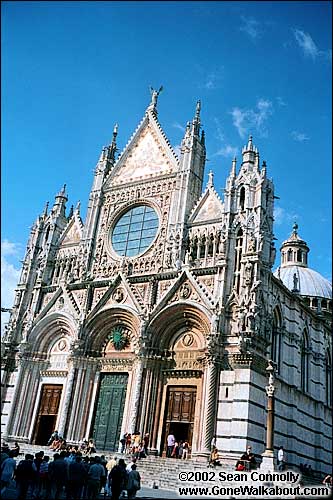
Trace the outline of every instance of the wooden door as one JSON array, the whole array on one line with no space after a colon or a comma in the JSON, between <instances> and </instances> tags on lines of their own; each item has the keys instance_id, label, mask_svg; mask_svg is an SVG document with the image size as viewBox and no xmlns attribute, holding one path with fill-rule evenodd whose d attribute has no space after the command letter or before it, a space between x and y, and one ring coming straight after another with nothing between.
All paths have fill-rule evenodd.
<instances>
[{"instance_id":1,"label":"wooden door","mask_svg":"<svg viewBox=\"0 0 333 500\"><path fill-rule=\"evenodd\" d=\"M196 387L192 386L169 386L167 393L166 408L162 441L164 448L166 447L166 439L170 431L179 433L189 442L190 446L192 442L196 400Z\"/></svg>"},{"instance_id":2,"label":"wooden door","mask_svg":"<svg viewBox=\"0 0 333 500\"><path fill-rule=\"evenodd\" d=\"M50 436L55 428L62 392L63 385L45 385L42 386L42 390L35 430L34 434L35 438L34 440L35 444L45 445L50 437Z\"/></svg>"},{"instance_id":3,"label":"wooden door","mask_svg":"<svg viewBox=\"0 0 333 500\"><path fill-rule=\"evenodd\" d=\"M124 409L127 388L128 374L122 373L107 373L101 375L101 379L95 414L93 430L93 435L97 449L106 449L112 451L118 450L122 421Z\"/></svg>"}]
</instances>

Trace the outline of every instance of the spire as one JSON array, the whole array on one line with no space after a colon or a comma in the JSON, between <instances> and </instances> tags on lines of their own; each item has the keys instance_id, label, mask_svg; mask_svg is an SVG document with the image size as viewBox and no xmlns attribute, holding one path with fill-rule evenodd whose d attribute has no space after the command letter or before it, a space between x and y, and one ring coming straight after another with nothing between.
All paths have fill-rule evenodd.
<instances>
[{"instance_id":1,"label":"spire","mask_svg":"<svg viewBox=\"0 0 333 500\"><path fill-rule=\"evenodd\" d=\"M199 99L196 104L196 108L195 115L192 122L193 127L192 130L193 135L199 135L199 133L201 125L200 115L201 107L201 102Z\"/></svg>"},{"instance_id":2,"label":"spire","mask_svg":"<svg viewBox=\"0 0 333 500\"><path fill-rule=\"evenodd\" d=\"M212 171L211 170L208 174L208 178L207 187L210 188L214 187L213 181L214 179L214 175Z\"/></svg>"},{"instance_id":3,"label":"spire","mask_svg":"<svg viewBox=\"0 0 333 500\"><path fill-rule=\"evenodd\" d=\"M258 163L259 159L259 153L257 149L253 145L253 139L251 134L249 138L247 145L242 148L243 161L241 165L245 165L249 168L253 168L254 165L259 166L255 163Z\"/></svg>"},{"instance_id":4,"label":"spire","mask_svg":"<svg viewBox=\"0 0 333 500\"><path fill-rule=\"evenodd\" d=\"M47 201L45 205L44 212L43 211L43 216L46 217L48 213L49 202Z\"/></svg>"},{"instance_id":5,"label":"spire","mask_svg":"<svg viewBox=\"0 0 333 500\"><path fill-rule=\"evenodd\" d=\"M235 156L234 159L232 161L231 175L231 177L235 178L236 176L236 168L237 160Z\"/></svg>"},{"instance_id":6,"label":"spire","mask_svg":"<svg viewBox=\"0 0 333 500\"><path fill-rule=\"evenodd\" d=\"M65 183L59 193L55 196L55 202L53 206L53 211L57 212L62 215L65 216L65 205L68 200L68 198L66 192L66 185Z\"/></svg>"},{"instance_id":7,"label":"spire","mask_svg":"<svg viewBox=\"0 0 333 500\"><path fill-rule=\"evenodd\" d=\"M73 215L74 209L73 205L71 205L69 213L67 219L70 220Z\"/></svg>"},{"instance_id":8,"label":"spire","mask_svg":"<svg viewBox=\"0 0 333 500\"><path fill-rule=\"evenodd\" d=\"M262 162L261 175L262 177L266 177L267 171L266 161L265 160Z\"/></svg>"},{"instance_id":9,"label":"spire","mask_svg":"<svg viewBox=\"0 0 333 500\"><path fill-rule=\"evenodd\" d=\"M78 214L80 213L80 209L81 205L80 199L77 203L75 210Z\"/></svg>"},{"instance_id":10,"label":"spire","mask_svg":"<svg viewBox=\"0 0 333 500\"><path fill-rule=\"evenodd\" d=\"M163 86L160 86L159 90L158 91L150 87L151 97L151 102L148 107L147 109L147 113L149 111L153 113L156 117L157 115L157 102L159 94L163 91Z\"/></svg>"}]
</instances>

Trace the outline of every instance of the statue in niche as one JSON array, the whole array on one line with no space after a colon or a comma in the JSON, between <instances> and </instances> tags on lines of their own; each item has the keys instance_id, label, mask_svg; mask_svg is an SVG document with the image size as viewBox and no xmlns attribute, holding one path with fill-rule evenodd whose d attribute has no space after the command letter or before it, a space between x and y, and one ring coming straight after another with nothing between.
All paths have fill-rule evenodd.
<instances>
[{"instance_id":1,"label":"statue in niche","mask_svg":"<svg viewBox=\"0 0 333 500\"><path fill-rule=\"evenodd\" d=\"M252 268L253 266L251 262L247 261L245 265L244 273L245 275L245 283L247 286L251 285L252 279Z\"/></svg>"},{"instance_id":2,"label":"statue in niche","mask_svg":"<svg viewBox=\"0 0 333 500\"><path fill-rule=\"evenodd\" d=\"M251 235L248 243L248 247L247 249L248 253L252 253L255 252L256 242L256 241L253 235Z\"/></svg>"}]
</instances>

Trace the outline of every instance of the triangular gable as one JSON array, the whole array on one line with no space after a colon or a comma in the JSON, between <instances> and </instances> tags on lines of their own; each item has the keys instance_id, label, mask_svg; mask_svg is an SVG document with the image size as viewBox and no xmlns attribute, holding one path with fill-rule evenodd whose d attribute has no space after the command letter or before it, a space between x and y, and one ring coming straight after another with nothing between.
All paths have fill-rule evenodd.
<instances>
[{"instance_id":1,"label":"triangular gable","mask_svg":"<svg viewBox=\"0 0 333 500\"><path fill-rule=\"evenodd\" d=\"M165 175L176 171L178 167L178 159L155 116L151 113L147 112L145 117L140 124L121 155L106 181L105 189L111 185L117 185L134 181Z\"/></svg>"},{"instance_id":2,"label":"triangular gable","mask_svg":"<svg viewBox=\"0 0 333 500\"><path fill-rule=\"evenodd\" d=\"M78 214L75 211L61 235L59 242L59 246L75 245L79 244L82 237L82 226L83 228L82 222Z\"/></svg>"},{"instance_id":3,"label":"triangular gable","mask_svg":"<svg viewBox=\"0 0 333 500\"><path fill-rule=\"evenodd\" d=\"M170 288L164 296L158 303L152 313L153 316L157 315L163 308L172 303L179 301L185 301L194 302L205 306L206 308L211 309L215 306L214 302L210 293L201 286L196 280L189 270L185 269L174 284Z\"/></svg>"},{"instance_id":4,"label":"triangular gable","mask_svg":"<svg viewBox=\"0 0 333 500\"><path fill-rule=\"evenodd\" d=\"M100 311L110 306L118 306L120 307L124 305L130 306L140 314L143 312L142 308L125 277L120 272L117 277L109 287L98 301L93 299L93 307L88 316L87 321L88 321ZM100 291L97 287L93 295L97 297Z\"/></svg>"},{"instance_id":5,"label":"triangular gable","mask_svg":"<svg viewBox=\"0 0 333 500\"><path fill-rule=\"evenodd\" d=\"M53 312L64 313L68 313L72 316L77 318L80 313L80 310L70 291L67 290L61 286L54 294L52 298L46 305L39 314L33 323L35 324L48 314Z\"/></svg>"},{"instance_id":6,"label":"triangular gable","mask_svg":"<svg viewBox=\"0 0 333 500\"><path fill-rule=\"evenodd\" d=\"M213 187L211 187L206 189L193 211L189 220L189 224L200 224L210 222L215 222L216 220L220 220L223 214L223 204L219 196Z\"/></svg>"}]
</instances>

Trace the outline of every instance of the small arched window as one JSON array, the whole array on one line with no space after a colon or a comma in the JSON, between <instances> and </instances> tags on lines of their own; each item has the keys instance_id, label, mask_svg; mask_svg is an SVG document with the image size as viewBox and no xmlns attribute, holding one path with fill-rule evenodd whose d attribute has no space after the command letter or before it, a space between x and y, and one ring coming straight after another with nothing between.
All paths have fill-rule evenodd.
<instances>
[{"instance_id":1,"label":"small arched window","mask_svg":"<svg viewBox=\"0 0 333 500\"><path fill-rule=\"evenodd\" d=\"M301 249L298 249L297 252L297 260L298 262L302 262L302 253Z\"/></svg>"},{"instance_id":2,"label":"small arched window","mask_svg":"<svg viewBox=\"0 0 333 500\"><path fill-rule=\"evenodd\" d=\"M277 369L278 374L281 369L282 349L282 345L281 324L282 324L280 311L278 307L274 308L273 317L272 337L271 348L271 359L276 362Z\"/></svg>"},{"instance_id":3,"label":"small arched window","mask_svg":"<svg viewBox=\"0 0 333 500\"><path fill-rule=\"evenodd\" d=\"M243 238L243 232L241 228L240 228L237 233L236 237L235 248L235 253L234 274L234 285L236 289L237 293L239 293L240 285L241 263L242 256Z\"/></svg>"},{"instance_id":4,"label":"small arched window","mask_svg":"<svg viewBox=\"0 0 333 500\"><path fill-rule=\"evenodd\" d=\"M301 373L301 388L304 392L308 392L309 384L309 343L308 334L306 330L304 330L302 335L301 344L301 364L300 369Z\"/></svg>"},{"instance_id":5,"label":"small arched window","mask_svg":"<svg viewBox=\"0 0 333 500\"><path fill-rule=\"evenodd\" d=\"M245 202L245 188L243 185L240 190L239 201L239 205L241 210L244 210Z\"/></svg>"},{"instance_id":6,"label":"small arched window","mask_svg":"<svg viewBox=\"0 0 333 500\"><path fill-rule=\"evenodd\" d=\"M289 262L293 260L292 257L293 257L293 253L291 249L289 249L287 253L287 259Z\"/></svg>"}]
</instances>

